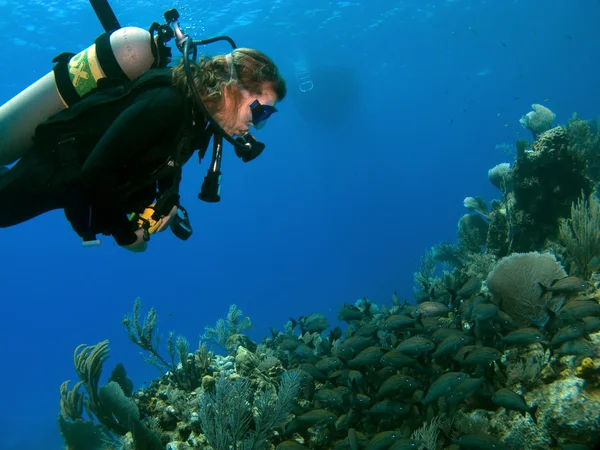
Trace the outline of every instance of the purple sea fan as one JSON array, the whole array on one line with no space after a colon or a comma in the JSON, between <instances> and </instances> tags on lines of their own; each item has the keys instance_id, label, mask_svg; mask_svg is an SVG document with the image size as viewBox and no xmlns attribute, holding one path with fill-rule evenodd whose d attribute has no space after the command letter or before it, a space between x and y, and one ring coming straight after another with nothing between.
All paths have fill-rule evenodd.
<instances>
[{"instance_id":1,"label":"purple sea fan","mask_svg":"<svg viewBox=\"0 0 600 450\"><path fill-rule=\"evenodd\" d=\"M547 286L551 285L553 281L566 277L566 273L553 254L547 253L529 252L531 253L515 253L500 260L489 275L486 281L489 290L493 296L493 300L506 313L522 328L533 324L540 327L545 325L549 319L542 290L540 284Z\"/></svg>"}]
</instances>

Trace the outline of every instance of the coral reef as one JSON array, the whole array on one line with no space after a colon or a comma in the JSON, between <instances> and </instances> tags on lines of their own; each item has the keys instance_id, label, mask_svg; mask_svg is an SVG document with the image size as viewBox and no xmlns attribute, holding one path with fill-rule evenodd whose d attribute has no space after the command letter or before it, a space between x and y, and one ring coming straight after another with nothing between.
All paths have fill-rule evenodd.
<instances>
[{"instance_id":1,"label":"coral reef","mask_svg":"<svg viewBox=\"0 0 600 450\"><path fill-rule=\"evenodd\" d=\"M62 436L70 450L97 450L105 449L107 444L119 442L119 436L126 436L131 442L130 448L138 450L158 450L164 447L157 436L142 423L138 407L131 397L132 391L132 382L127 378L123 365L117 365L110 378L108 384L99 387L99 381L104 363L108 357L108 341L104 341L92 346L79 345L74 352L74 364L80 380L69 392L67 381L61 385L61 412L58 418ZM86 389L87 395L78 392L82 386Z\"/></svg>"},{"instance_id":2,"label":"coral reef","mask_svg":"<svg viewBox=\"0 0 600 450\"><path fill-rule=\"evenodd\" d=\"M571 206L583 193L586 197L592 192L592 184L587 175L587 167L585 158L569 146L566 132L563 127L558 126L541 134L532 146L532 151L526 152L523 158L519 158L515 161L513 178L514 210L519 210L522 214L513 214L512 226L520 231L514 235L513 250L522 252L540 250L545 240L555 236L557 232L558 220L569 215Z\"/></svg>"},{"instance_id":3,"label":"coral reef","mask_svg":"<svg viewBox=\"0 0 600 450\"><path fill-rule=\"evenodd\" d=\"M157 312L151 308L142 321L139 298L123 321L130 340L144 351L144 359L162 373L146 387L135 390L122 365L117 365L106 385L99 386L100 373L108 355L108 342L76 348L74 360L79 382L70 390L66 381L61 387L59 426L69 450L120 449L216 450L319 449L350 450L536 449L593 448L600 435L600 296L600 218L597 179L589 163L597 157L598 127L575 116L564 126L551 127L555 117L550 111L538 105L521 122L534 133L534 142L517 141L515 162L499 164L488 171L488 179L502 195L489 203L477 195L463 200L468 212L457 223L457 243L444 242L426 251L414 276L414 302L400 302L394 292L390 305L365 298L341 305L337 316L342 325L331 328L324 314L316 312L288 321L281 332L271 327L271 335L256 343L244 334L252 324L234 304L213 328L207 326L197 349L191 351L186 338L169 333L164 350L160 344ZM215 354L209 345L225 353Z\"/></svg>"}]
</instances>

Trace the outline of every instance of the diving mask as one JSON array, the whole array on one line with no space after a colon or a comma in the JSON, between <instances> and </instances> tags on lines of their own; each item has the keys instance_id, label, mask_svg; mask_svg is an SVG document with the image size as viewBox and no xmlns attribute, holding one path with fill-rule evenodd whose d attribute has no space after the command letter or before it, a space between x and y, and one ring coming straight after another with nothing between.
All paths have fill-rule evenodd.
<instances>
[{"instance_id":1,"label":"diving mask","mask_svg":"<svg viewBox=\"0 0 600 450\"><path fill-rule=\"evenodd\" d=\"M258 100L254 100L250 105L250 107L252 114L252 124L257 130L261 130L265 126L267 119L274 113L278 111L274 106L268 105L262 105Z\"/></svg>"}]
</instances>

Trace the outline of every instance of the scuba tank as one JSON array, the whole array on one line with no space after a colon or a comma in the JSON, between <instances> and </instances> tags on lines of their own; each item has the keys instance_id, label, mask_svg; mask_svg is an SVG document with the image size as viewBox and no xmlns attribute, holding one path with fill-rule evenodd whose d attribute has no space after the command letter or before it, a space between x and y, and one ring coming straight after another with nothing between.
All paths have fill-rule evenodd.
<instances>
[{"instance_id":1,"label":"scuba tank","mask_svg":"<svg viewBox=\"0 0 600 450\"><path fill-rule=\"evenodd\" d=\"M37 125L59 112L71 106L96 87L99 79L110 77L133 81L153 67L164 67L170 62L170 49L164 45L165 40L160 32L155 41L153 31L165 32L166 28L162 27L151 28L150 31L136 27L121 27L105 0L91 2L106 31L95 40L94 44L77 54L63 53L54 58L54 69L0 107L0 165L9 165L24 155L30 146Z\"/></svg>"}]
</instances>

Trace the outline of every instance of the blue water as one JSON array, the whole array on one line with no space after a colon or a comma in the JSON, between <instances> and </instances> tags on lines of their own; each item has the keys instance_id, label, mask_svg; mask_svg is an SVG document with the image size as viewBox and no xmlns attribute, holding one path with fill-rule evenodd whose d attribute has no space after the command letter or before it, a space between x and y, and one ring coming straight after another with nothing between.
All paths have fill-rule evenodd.
<instances>
[{"instance_id":1,"label":"blue water","mask_svg":"<svg viewBox=\"0 0 600 450\"><path fill-rule=\"evenodd\" d=\"M195 233L187 243L166 232L153 238L146 254L129 254L106 237L100 247L84 249L59 210L10 229L0 230L2 298L0 321L2 407L0 411L0 449L62 449L56 420L59 413L59 386L66 379L77 381L72 358L75 346L110 339L111 356L106 364L103 382L116 363L122 360L138 388L159 374L153 367L144 365L120 322L139 295L145 308L158 308L161 332L185 335L194 347L205 326L213 325L235 302L253 321L252 339L260 340L272 326L281 330L288 319L318 311L328 314L333 327L339 306L365 296L378 303L389 302L395 289L400 298L412 299L413 274L429 246L454 239L465 196L479 195L489 201L501 194L487 181L487 169L512 158L495 147L529 135L518 122L534 102L546 105L557 114L557 123L564 123L574 111L587 120L600 114L598 72L600 2L595 0L497 1L353 1L293 0L137 2L121 0L111 3L122 24L147 28L171 6L180 10L182 26L197 38L227 33L241 46L258 48L271 56L285 74L290 93L258 137L268 145L260 159L244 165L228 147L223 163L222 202L217 204L202 203L196 197L207 167L192 157L184 172L182 202L192 217ZM51 70L53 57L64 51L79 52L103 32L88 2L21 2L0 0L0 22L3 32L0 104ZM336 75L319 79L325 93L302 116L293 67L296 62L305 61L315 73L325 69ZM228 51L223 43L204 48L211 54Z\"/></svg>"}]
</instances>

